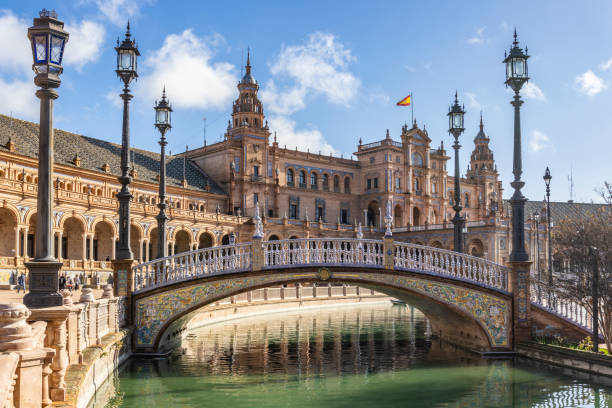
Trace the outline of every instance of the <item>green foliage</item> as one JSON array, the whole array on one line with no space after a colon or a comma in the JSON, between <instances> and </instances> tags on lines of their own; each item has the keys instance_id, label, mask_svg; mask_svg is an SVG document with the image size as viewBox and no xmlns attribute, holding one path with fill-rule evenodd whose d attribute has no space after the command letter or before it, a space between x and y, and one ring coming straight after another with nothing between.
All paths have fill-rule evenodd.
<instances>
[{"instance_id":1,"label":"green foliage","mask_svg":"<svg viewBox=\"0 0 612 408\"><path fill-rule=\"evenodd\" d=\"M588 336L582 340L581 341L578 345L577 347L579 350L592 351L594 347L592 340L590 336Z\"/></svg>"}]
</instances>

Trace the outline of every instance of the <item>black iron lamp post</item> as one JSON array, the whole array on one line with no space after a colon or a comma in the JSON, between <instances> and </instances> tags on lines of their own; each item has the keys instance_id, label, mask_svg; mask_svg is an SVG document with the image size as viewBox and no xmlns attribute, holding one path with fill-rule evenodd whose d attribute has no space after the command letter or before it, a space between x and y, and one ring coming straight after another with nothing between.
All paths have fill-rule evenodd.
<instances>
[{"instance_id":1,"label":"black iron lamp post","mask_svg":"<svg viewBox=\"0 0 612 408\"><path fill-rule=\"evenodd\" d=\"M160 164L160 173L159 200L158 207L160 211L156 217L158 225L158 246L157 257L162 258L167 256L167 242L166 225L168 218L165 211L166 207L166 164L165 147L167 144L165 134L171 127L171 115L172 109L166 97L164 86L162 98L154 107L156 113L155 120L155 125L160 132L161 136L159 143L161 147Z\"/></svg>"},{"instance_id":2,"label":"black iron lamp post","mask_svg":"<svg viewBox=\"0 0 612 408\"><path fill-rule=\"evenodd\" d=\"M552 178L548 166L543 177L546 186L547 206L547 229L548 251L548 283L551 288L553 284L552 255L551 227L552 227L551 221L550 204L550 183Z\"/></svg>"},{"instance_id":3,"label":"black iron lamp post","mask_svg":"<svg viewBox=\"0 0 612 408\"><path fill-rule=\"evenodd\" d=\"M523 262L528 261L528 255L525 249L524 222L524 209L526 198L522 195L521 190L525 183L521 180L522 168L520 118L520 108L523 103L519 93L523 85L529 80L527 62L528 56L526 47L525 52L518 46L516 30L515 30L513 43L509 53L505 57L504 62L506 65L506 79L505 84L511 87L515 94L511 103L514 107L514 137L513 170L514 180L510 183L514 189L514 193L510 200L512 208L512 251L510 255L510 261Z\"/></svg>"},{"instance_id":4,"label":"black iron lamp post","mask_svg":"<svg viewBox=\"0 0 612 408\"><path fill-rule=\"evenodd\" d=\"M535 253L536 251L536 268L538 280L540 283L541 281L540 256L539 249L539 219L540 215L538 211L536 210L533 215L535 224L536 240Z\"/></svg>"},{"instance_id":5,"label":"black iron lamp post","mask_svg":"<svg viewBox=\"0 0 612 408\"><path fill-rule=\"evenodd\" d=\"M133 255L130 246L130 203L132 199L132 195L127 187L131 182L129 156L130 151L129 130L129 103L133 96L130 94L129 85L132 80L138 77L137 70L137 58L140 54L136 46L135 41L131 39L130 26L128 21L125 38L120 45L117 39L117 47L115 47L117 54L117 67L116 72L118 76L124 83L124 88L121 97L124 103L123 108L122 144L121 153L121 175L118 179L122 186L121 190L117 195L119 202L119 242L116 254L118 260L132 259Z\"/></svg>"},{"instance_id":6,"label":"black iron lamp post","mask_svg":"<svg viewBox=\"0 0 612 408\"><path fill-rule=\"evenodd\" d=\"M63 72L62 63L64 48L69 36L63 29L64 23L58 20L56 12L43 9L33 21L33 26L28 29L28 37L31 43L33 58L33 70L36 74L34 83L41 88L35 92L40 101L39 150L37 210L36 216L37 228L34 260L26 264L29 274L29 293L24 296L24 304L29 307L62 306L63 298L58 292L59 273L62 263L57 261L53 255L52 242L52 227L53 199L52 195L53 177L53 147L54 143L53 120L53 109L54 101L60 95L54 90L60 86L61 81L59 75Z\"/></svg>"},{"instance_id":7,"label":"black iron lamp post","mask_svg":"<svg viewBox=\"0 0 612 408\"><path fill-rule=\"evenodd\" d=\"M455 100L447 115L449 118L449 131L454 137L454 142L453 147L455 151L454 187L454 206L455 214L452 220L454 227L454 250L457 252L464 252L464 242L463 227L466 219L459 214L462 208L461 203L460 181L459 164L459 150L461 146L459 143L459 137L464 130L464 116L465 112L458 103L457 92L455 94Z\"/></svg>"}]
</instances>

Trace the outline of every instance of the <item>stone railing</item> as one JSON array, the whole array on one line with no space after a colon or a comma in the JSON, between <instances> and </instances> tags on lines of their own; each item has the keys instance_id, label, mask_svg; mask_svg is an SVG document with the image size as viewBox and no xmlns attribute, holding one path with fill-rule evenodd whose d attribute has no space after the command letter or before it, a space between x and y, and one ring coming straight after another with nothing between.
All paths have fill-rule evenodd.
<instances>
[{"instance_id":1,"label":"stone railing","mask_svg":"<svg viewBox=\"0 0 612 408\"><path fill-rule=\"evenodd\" d=\"M442 249L392 241L391 239L377 240L346 238L311 238L290 240L268 241L256 240L252 243L247 243L202 249L178 254L138 265L133 268L134 289L135 293L201 277L244 271L281 269L290 267L325 266L364 267L378 269L396 269L445 276L505 291L508 289L508 274L509 268L484 259Z\"/></svg>"},{"instance_id":2,"label":"stone railing","mask_svg":"<svg viewBox=\"0 0 612 408\"><path fill-rule=\"evenodd\" d=\"M120 318L118 306L122 300L113 297L112 287L106 286L102 298L95 300L92 289L84 288L79 303L73 303L71 293L67 290L60 291L65 300L63 306L28 310L22 303L0 304L0 407L49 407L56 401L65 401L66 393L66 371L70 365L83 363L83 351L90 346L100 347L104 335L119 332L121 320L125 321L125 317ZM13 355L18 356L16 367Z\"/></svg>"},{"instance_id":3,"label":"stone railing","mask_svg":"<svg viewBox=\"0 0 612 408\"><path fill-rule=\"evenodd\" d=\"M530 283L531 303L543 309L587 330L592 332L593 329L591 312L585 308L583 304L560 293L552 289L546 284L538 281L532 277Z\"/></svg>"},{"instance_id":4,"label":"stone railing","mask_svg":"<svg viewBox=\"0 0 612 408\"><path fill-rule=\"evenodd\" d=\"M396 243L395 266L398 270L416 270L427 271L439 275L473 282L505 291L508 289L508 280L509 268L484 259L442 249L406 243Z\"/></svg>"}]
</instances>

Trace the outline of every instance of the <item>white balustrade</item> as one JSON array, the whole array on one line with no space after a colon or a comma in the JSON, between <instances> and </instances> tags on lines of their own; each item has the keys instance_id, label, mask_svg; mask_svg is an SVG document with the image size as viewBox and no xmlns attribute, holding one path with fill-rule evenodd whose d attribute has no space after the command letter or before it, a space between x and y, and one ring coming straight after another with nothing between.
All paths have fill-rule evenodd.
<instances>
[{"instance_id":1,"label":"white balustrade","mask_svg":"<svg viewBox=\"0 0 612 408\"><path fill-rule=\"evenodd\" d=\"M531 281L531 302L545 310L586 329L592 331L592 321L591 312L585 308L584 304L561 293L551 289L544 283L539 282L532 278ZM586 298L583 302L589 302Z\"/></svg>"},{"instance_id":2,"label":"white balustrade","mask_svg":"<svg viewBox=\"0 0 612 408\"><path fill-rule=\"evenodd\" d=\"M380 240L349 238L309 238L301 239L266 241L261 242L263 254L263 269L280 269L289 267L312 266L337 266L379 268L384 268L384 242ZM250 270L252 263L252 243L239 244L195 250L144 263L134 267L135 293L175 283L205 276ZM394 266L398 270L408 270L450 277L472 282L501 290L508 290L508 268L484 259L441 249L400 242L395 242Z\"/></svg>"}]
</instances>

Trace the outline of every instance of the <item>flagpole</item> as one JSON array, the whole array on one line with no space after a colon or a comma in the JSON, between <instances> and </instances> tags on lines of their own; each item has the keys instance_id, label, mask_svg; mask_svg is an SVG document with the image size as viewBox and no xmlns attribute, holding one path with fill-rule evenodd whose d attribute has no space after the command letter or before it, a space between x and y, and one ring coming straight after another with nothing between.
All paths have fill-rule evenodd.
<instances>
[{"instance_id":1,"label":"flagpole","mask_svg":"<svg viewBox=\"0 0 612 408\"><path fill-rule=\"evenodd\" d=\"M411 127L414 122L414 102L413 95L411 92L410 96L411 114Z\"/></svg>"}]
</instances>

